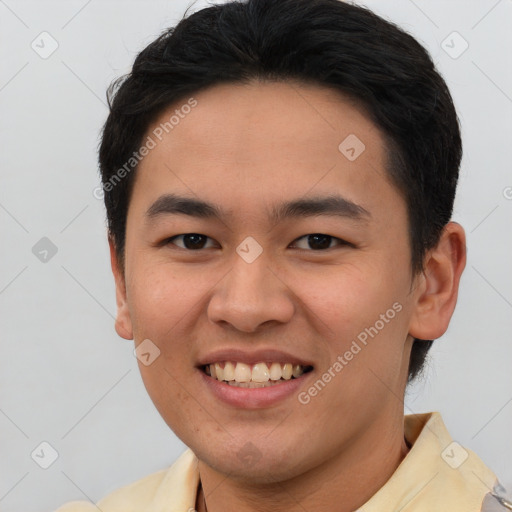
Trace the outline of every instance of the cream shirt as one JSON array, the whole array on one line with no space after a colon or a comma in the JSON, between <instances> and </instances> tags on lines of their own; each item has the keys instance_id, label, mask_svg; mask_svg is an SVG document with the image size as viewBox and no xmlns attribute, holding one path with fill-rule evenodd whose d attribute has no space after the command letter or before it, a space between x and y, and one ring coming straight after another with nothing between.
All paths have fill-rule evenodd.
<instances>
[{"instance_id":1,"label":"cream shirt","mask_svg":"<svg viewBox=\"0 0 512 512\"><path fill-rule=\"evenodd\" d=\"M357 512L394 512L403 510L407 512L460 512L501 511L512 510L500 504L490 493L497 484L496 476L475 454L452 440L438 412L404 416L405 436L412 447L389 480L372 498L359 508ZM56 512L97 512L98 508L103 512L194 512L199 479L197 459L190 449L183 453L171 467L148 476L114 492L100 501L97 506L87 502L71 502L59 508Z\"/></svg>"}]
</instances>

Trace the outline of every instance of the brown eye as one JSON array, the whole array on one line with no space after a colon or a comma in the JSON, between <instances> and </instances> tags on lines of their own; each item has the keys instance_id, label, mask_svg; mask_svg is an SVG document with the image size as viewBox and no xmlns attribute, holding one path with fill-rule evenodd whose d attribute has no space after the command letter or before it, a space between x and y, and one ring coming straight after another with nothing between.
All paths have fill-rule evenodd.
<instances>
[{"instance_id":1,"label":"brown eye","mask_svg":"<svg viewBox=\"0 0 512 512\"><path fill-rule=\"evenodd\" d=\"M293 244L294 247L298 247L300 249L318 251L329 249L336 246L345 245L351 245L344 241L335 237L329 235L318 233L306 235L297 239Z\"/></svg>"},{"instance_id":2,"label":"brown eye","mask_svg":"<svg viewBox=\"0 0 512 512\"><path fill-rule=\"evenodd\" d=\"M189 233L187 234L179 235L169 238L167 243L171 243L181 248L189 250L197 250L205 248L205 247L210 239L205 235L194 233ZM176 243L177 241L181 241L181 243Z\"/></svg>"}]
</instances>

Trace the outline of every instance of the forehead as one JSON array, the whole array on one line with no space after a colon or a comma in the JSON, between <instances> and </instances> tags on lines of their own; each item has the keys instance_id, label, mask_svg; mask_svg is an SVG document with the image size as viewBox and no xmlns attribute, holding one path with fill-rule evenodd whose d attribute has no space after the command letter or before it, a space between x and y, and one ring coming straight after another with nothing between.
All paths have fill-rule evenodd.
<instances>
[{"instance_id":1,"label":"forehead","mask_svg":"<svg viewBox=\"0 0 512 512\"><path fill-rule=\"evenodd\" d=\"M199 92L193 97L197 105L191 110L187 106L191 98L184 98L162 113L160 117L147 132L160 131L163 138L173 143L172 133L198 151L227 156L254 159L259 152L262 158L269 156L260 152L263 144L269 149L279 149L283 152L298 142L306 144L305 151L333 149L337 150L339 145L347 136L356 135L367 146L372 146L372 153L380 153L383 143L379 131L353 100L339 92L328 88L291 82L260 82L255 81L245 84L221 84ZM317 156L319 151L314 151L312 155Z\"/></svg>"},{"instance_id":2,"label":"forehead","mask_svg":"<svg viewBox=\"0 0 512 512\"><path fill-rule=\"evenodd\" d=\"M385 166L387 155L383 137L375 125L350 99L331 89L289 82L253 82L246 84L221 84L199 92L176 103L164 111L145 134L154 141L154 147L140 164L136 174L135 195L143 193L150 200L165 192L177 190L191 195L224 203L235 209L239 207L248 214L258 198L272 204L286 198L291 199L311 194L324 195L340 192L347 198L365 207L365 203L389 203L390 195L397 199L398 193L389 182Z\"/></svg>"}]
</instances>

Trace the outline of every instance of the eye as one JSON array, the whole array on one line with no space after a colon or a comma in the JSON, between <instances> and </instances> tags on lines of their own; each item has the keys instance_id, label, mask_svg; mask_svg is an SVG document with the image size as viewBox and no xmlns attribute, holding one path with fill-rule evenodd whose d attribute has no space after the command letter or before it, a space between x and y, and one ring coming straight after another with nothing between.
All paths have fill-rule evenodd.
<instances>
[{"instance_id":1,"label":"eye","mask_svg":"<svg viewBox=\"0 0 512 512\"><path fill-rule=\"evenodd\" d=\"M177 235L167 239L165 242L167 244L172 244L177 246L183 249L190 250L198 250L202 249L207 248L208 241L212 242L214 241L205 235L194 233L186 233L188 234ZM180 241L180 244L175 242ZM209 246L214 248L214 245Z\"/></svg>"},{"instance_id":2,"label":"eye","mask_svg":"<svg viewBox=\"0 0 512 512\"><path fill-rule=\"evenodd\" d=\"M353 246L350 243L338 238L329 235L318 233L306 235L297 239L292 243L292 247L298 247L299 249L306 250L310 249L314 251L319 251L329 249L336 245L341 246ZM338 243L333 246L333 242ZM302 240L302 248L300 244Z\"/></svg>"}]
</instances>

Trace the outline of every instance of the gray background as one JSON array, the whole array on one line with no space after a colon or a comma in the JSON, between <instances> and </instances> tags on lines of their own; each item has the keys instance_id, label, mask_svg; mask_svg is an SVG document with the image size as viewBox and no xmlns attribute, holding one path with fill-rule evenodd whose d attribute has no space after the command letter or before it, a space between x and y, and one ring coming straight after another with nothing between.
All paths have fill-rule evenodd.
<instances>
[{"instance_id":1,"label":"gray background","mask_svg":"<svg viewBox=\"0 0 512 512\"><path fill-rule=\"evenodd\" d=\"M97 499L114 489L170 464L184 448L154 410L140 379L131 343L118 338L114 330L115 298L109 262L102 202L92 195L99 181L95 163L99 129L106 118L105 89L112 79L128 71L136 54L165 28L178 22L189 1L40 1L0 0L0 222L2 243L0 273L1 342L0 375L0 510L7 512L50 511L68 499ZM448 333L436 342L425 378L408 391L406 413L440 410L454 439L473 450L499 475L507 488L512 489L512 337L512 272L509 264L512 252L512 123L511 0L445 1L401 0L366 4L412 33L427 46L451 88L462 124L465 152L454 216L467 230L469 254L458 306ZM33 247L46 236L57 249L56 254L33 254ZM51 462L51 449L33 451L45 440L60 454L47 470L38 465ZM47 31L60 46L45 60L31 46L32 40L40 52L50 50L52 42L42 31ZM197 1L193 11L207 4Z\"/></svg>"}]
</instances>

